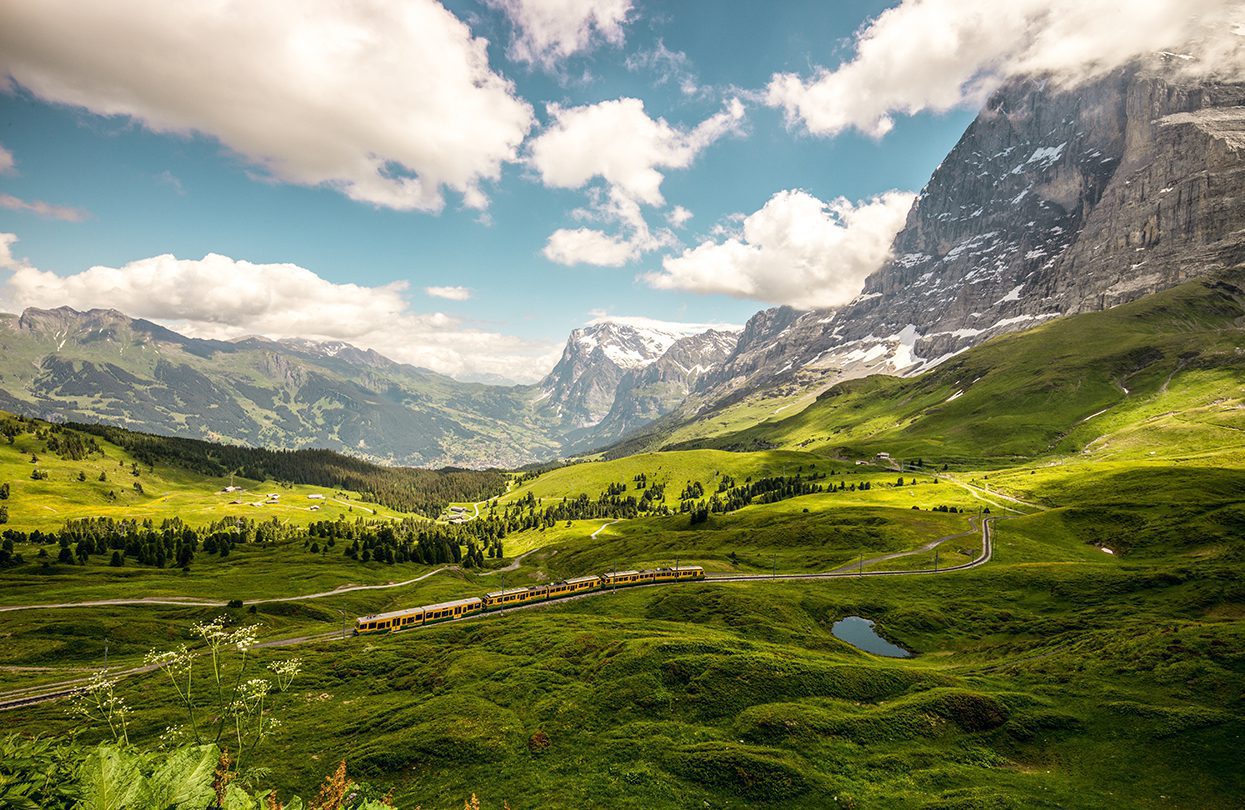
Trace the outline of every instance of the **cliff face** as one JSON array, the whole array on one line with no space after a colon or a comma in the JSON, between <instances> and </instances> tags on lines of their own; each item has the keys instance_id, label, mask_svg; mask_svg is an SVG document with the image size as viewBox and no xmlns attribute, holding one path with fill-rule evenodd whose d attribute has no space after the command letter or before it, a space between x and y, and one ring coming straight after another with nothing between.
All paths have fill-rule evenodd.
<instances>
[{"instance_id":1,"label":"cliff face","mask_svg":"<svg viewBox=\"0 0 1245 810\"><path fill-rule=\"evenodd\" d=\"M874 373L915 374L997 334L1027 328L1053 317L1112 306L1245 259L1245 85L1181 80L1174 64L1154 61L1070 90L1037 80L1014 81L993 96L922 190L895 240L891 261L867 279L861 297L841 308L800 313L784 308L762 311L750 321L733 354L703 381L678 415L690 419L768 390L819 391L839 381Z\"/></svg>"},{"instance_id":2,"label":"cliff face","mask_svg":"<svg viewBox=\"0 0 1245 810\"><path fill-rule=\"evenodd\" d=\"M1121 162L1108 189L1088 216L1078 237L1053 265L1039 273L1033 284L1035 293L1059 302L1063 313L1105 308L1245 260L1245 105L1245 88L1240 85L1182 84L1141 73L1127 87L1125 143Z\"/></svg>"},{"instance_id":3,"label":"cliff face","mask_svg":"<svg viewBox=\"0 0 1245 810\"><path fill-rule=\"evenodd\" d=\"M630 370L618 383L609 412L578 444L584 449L616 440L678 408L706 375L721 365L735 347L740 338L738 333L715 330L709 330L701 334L689 336L676 341L658 360L641 368Z\"/></svg>"}]
</instances>

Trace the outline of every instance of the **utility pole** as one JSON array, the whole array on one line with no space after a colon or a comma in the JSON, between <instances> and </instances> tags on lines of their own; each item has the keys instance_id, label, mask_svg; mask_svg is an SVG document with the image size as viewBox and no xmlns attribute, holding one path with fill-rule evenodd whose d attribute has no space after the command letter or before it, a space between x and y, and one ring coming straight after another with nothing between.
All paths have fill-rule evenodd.
<instances>
[{"instance_id":1,"label":"utility pole","mask_svg":"<svg viewBox=\"0 0 1245 810\"><path fill-rule=\"evenodd\" d=\"M863 552L860 552L859 556L858 569L858 576L863 576Z\"/></svg>"},{"instance_id":2,"label":"utility pole","mask_svg":"<svg viewBox=\"0 0 1245 810\"><path fill-rule=\"evenodd\" d=\"M776 580L776 553L773 557L772 568L772 578Z\"/></svg>"},{"instance_id":3,"label":"utility pole","mask_svg":"<svg viewBox=\"0 0 1245 810\"><path fill-rule=\"evenodd\" d=\"M341 616L342 624L342 639L346 640L347 636L346 623L346 610L339 608L337 610Z\"/></svg>"},{"instance_id":4,"label":"utility pole","mask_svg":"<svg viewBox=\"0 0 1245 810\"><path fill-rule=\"evenodd\" d=\"M106 670L108 667L109 641L107 635L104 640L104 669Z\"/></svg>"},{"instance_id":5,"label":"utility pole","mask_svg":"<svg viewBox=\"0 0 1245 810\"><path fill-rule=\"evenodd\" d=\"M611 579L611 592L616 593L617 584L618 576L618 568L616 560L613 565L613 571Z\"/></svg>"},{"instance_id":6,"label":"utility pole","mask_svg":"<svg viewBox=\"0 0 1245 810\"><path fill-rule=\"evenodd\" d=\"M934 571L937 572L938 570L939 549L935 546L934 565Z\"/></svg>"}]
</instances>

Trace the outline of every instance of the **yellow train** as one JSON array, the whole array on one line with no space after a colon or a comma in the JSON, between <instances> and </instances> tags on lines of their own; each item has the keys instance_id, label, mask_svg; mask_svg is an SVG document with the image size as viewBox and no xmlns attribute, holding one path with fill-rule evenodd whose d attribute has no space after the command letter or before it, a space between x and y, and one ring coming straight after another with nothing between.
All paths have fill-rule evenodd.
<instances>
[{"instance_id":1,"label":"yellow train","mask_svg":"<svg viewBox=\"0 0 1245 810\"><path fill-rule=\"evenodd\" d=\"M355 635L397 632L419 626L457 619L471 615L509 608L520 604L553 600L588 592L653 583L701 580L705 575L701 566L679 566L658 569L608 572L598 576L586 576L548 584L495 591L481 596L356 618Z\"/></svg>"}]
</instances>

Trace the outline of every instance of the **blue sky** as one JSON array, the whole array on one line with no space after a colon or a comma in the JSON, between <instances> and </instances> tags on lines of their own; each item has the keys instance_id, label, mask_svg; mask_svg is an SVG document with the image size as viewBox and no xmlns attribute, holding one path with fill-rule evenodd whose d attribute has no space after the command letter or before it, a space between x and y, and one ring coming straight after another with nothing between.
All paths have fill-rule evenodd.
<instances>
[{"instance_id":1,"label":"blue sky","mask_svg":"<svg viewBox=\"0 0 1245 810\"><path fill-rule=\"evenodd\" d=\"M161 76L160 50L194 64L195 51L158 40L160 29L126 22L124 8L81 27L103 26L99 56L56 52L73 15L37 3L3 12L18 55L0 58L10 86L0 97L0 143L13 165L0 174L0 233L6 233L13 277L0 302L7 309L30 303L113 306L201 334L315 332L373 346L395 357L467 378L503 376L531 381L573 328L603 314L695 323L738 323L773 303L832 305L847 299L901 220L911 198L893 196L872 220L863 209L887 191L916 192L969 123L980 100L952 75L953 97L883 99L831 97L839 107L861 107L846 123L816 117L816 77L864 60L858 38L892 2L652 2L561 0L564 9L596 7L579 25L563 16L539 30L539 0L452 0L438 19L450 32L428 45L428 63L353 77L354 61L336 65L331 48L307 62L268 61L239 36L237 65ZM421 77L469 51L471 37L487 40L487 72L496 85L464 119L464 154L480 153L462 181L446 181L440 211L425 193L414 206L391 185L348 192L351 138L404 148L403 114L416 130L459 115L450 74ZM224 299L271 298L266 316L223 305L219 317L179 303L177 288L194 289L188 267L159 265L171 291L149 283L146 297L118 293L110 276L59 283L94 266L120 268L165 254L187 261L215 253L244 264L213 264ZM602 118L613 138L558 166L581 125L564 118L566 132L542 162L532 158L561 112L592 109L622 99L640 99L646 118ZM659 203L633 169L653 154L609 177L590 164L604 153L639 148L628 122L662 122ZM180 101L237 92L244 111L247 93L270 92L274 106L289 105L290 131L184 108ZM784 262L803 261L783 240L810 221L828 258L784 285ZM598 230L626 259L609 258L590 243L550 259L549 239L557 231ZM387 21L347 20L378 41L368 49L400 54L423 47ZM287 277L254 266L294 264L319 278L262 290L255 279ZM394 176L423 179L434 165L384 155ZM359 103L326 116L315 89L331 70L326 90ZM358 326L322 317L344 284L356 284L343 307ZM340 166L322 168L315 152L319 126L329 147L343 146ZM785 101L768 92L777 73L801 77ZM467 301L429 296L425 287L467 287ZM720 247L731 239L757 249L740 264ZM475 144L475 135L509 128L509 141ZM421 104L447 86L451 98L426 109ZM742 219L768 207L749 237ZM667 224L677 207L692 215L680 228ZM368 290L380 288L377 310L369 316ZM254 91L246 71L249 57L259 67ZM391 323L384 335L371 330L372 317ZM308 316L293 317L309 289ZM699 245L702 252L662 269ZM889 131L871 119L888 112ZM310 330L307 318L335 325ZM414 136L406 154L422 154Z\"/></svg>"}]
</instances>

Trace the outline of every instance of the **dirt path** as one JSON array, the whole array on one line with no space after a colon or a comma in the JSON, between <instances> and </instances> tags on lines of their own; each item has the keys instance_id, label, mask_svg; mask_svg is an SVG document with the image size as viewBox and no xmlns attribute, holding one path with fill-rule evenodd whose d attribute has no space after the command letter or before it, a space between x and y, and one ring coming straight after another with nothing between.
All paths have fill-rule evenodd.
<instances>
[{"instance_id":1,"label":"dirt path","mask_svg":"<svg viewBox=\"0 0 1245 810\"><path fill-rule=\"evenodd\" d=\"M198 600L191 598L161 597L146 597L148 598L96 600L62 603L0 606L0 612L88 607L153 605L217 607L226 607L229 602L217 600ZM448 570L456 570L451 566L443 566L412 579L376 585L343 585L333 590L285 597L273 597L246 601L245 604L261 604L319 599L357 591L380 590L404 587L421 581L435 574Z\"/></svg>"}]
</instances>

